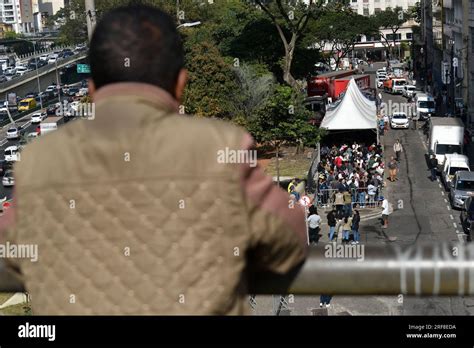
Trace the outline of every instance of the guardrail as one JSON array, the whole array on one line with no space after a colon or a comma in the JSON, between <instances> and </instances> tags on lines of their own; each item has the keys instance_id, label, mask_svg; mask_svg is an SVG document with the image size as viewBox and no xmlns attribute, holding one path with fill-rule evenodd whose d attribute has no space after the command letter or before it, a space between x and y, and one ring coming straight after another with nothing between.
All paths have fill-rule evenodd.
<instances>
[{"instance_id":1,"label":"guardrail","mask_svg":"<svg viewBox=\"0 0 474 348\"><path fill-rule=\"evenodd\" d=\"M41 76L56 70L56 64L49 64L38 69L38 71L34 70L24 74L23 76L1 83L0 84L0 93L3 93L11 89L22 85L27 82L28 82L37 78L37 74ZM73 62L84 58L87 56L87 52L83 52L68 58L58 61L57 67L58 69L67 65Z\"/></svg>"},{"instance_id":2,"label":"guardrail","mask_svg":"<svg viewBox=\"0 0 474 348\"><path fill-rule=\"evenodd\" d=\"M21 55L16 55L17 59L22 60L35 57L40 56L44 54L62 50L67 48L71 49L75 47L75 45L66 45L64 46L58 46L46 49L41 50L37 50L35 56L35 52L31 52L27 54Z\"/></svg>"},{"instance_id":3,"label":"guardrail","mask_svg":"<svg viewBox=\"0 0 474 348\"><path fill-rule=\"evenodd\" d=\"M328 294L333 295L403 295L432 296L445 295L454 296L474 294L474 244L443 244L400 246L396 245L388 246L346 245L332 243L312 247L305 263L302 267L284 275L254 273L250 278L249 294L279 294L312 295ZM4 262L0 259L0 292L24 292L25 290L17 274L7 271Z\"/></svg>"}]
</instances>

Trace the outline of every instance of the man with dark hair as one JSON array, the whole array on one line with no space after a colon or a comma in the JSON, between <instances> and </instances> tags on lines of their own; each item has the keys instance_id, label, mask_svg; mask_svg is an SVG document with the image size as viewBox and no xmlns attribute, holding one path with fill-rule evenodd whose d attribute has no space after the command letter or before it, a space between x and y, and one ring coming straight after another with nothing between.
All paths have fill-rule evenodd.
<instances>
[{"instance_id":1,"label":"man with dark hair","mask_svg":"<svg viewBox=\"0 0 474 348\"><path fill-rule=\"evenodd\" d=\"M299 205L289 205L287 193L277 187L261 168L245 161L237 162L231 152L254 152L252 138L243 130L225 122L178 115L178 108L186 83L183 52L175 24L169 16L154 7L135 6L117 8L105 14L95 30L90 47L91 80L90 89L95 105L95 120L78 120L50 133L26 148L17 167L16 203L0 225L16 216L16 225L2 231L11 242L38 245L41 254L37 263L26 260L9 261L10 269L21 270L26 288L32 297L32 309L35 314L248 314L249 273L265 272L283 274L297 269L305 259L307 235L304 209Z\"/></svg>"}]
</instances>

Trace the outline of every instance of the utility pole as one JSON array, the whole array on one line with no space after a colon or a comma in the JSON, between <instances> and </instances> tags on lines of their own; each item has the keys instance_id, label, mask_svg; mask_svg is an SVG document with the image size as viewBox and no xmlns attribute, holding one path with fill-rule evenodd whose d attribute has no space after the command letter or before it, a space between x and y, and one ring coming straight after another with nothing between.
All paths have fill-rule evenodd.
<instances>
[{"instance_id":1,"label":"utility pole","mask_svg":"<svg viewBox=\"0 0 474 348\"><path fill-rule=\"evenodd\" d=\"M88 35L89 41L91 40L93 31L95 27L96 21L96 19L95 0L85 0L85 4L86 18Z\"/></svg>"},{"instance_id":2,"label":"utility pole","mask_svg":"<svg viewBox=\"0 0 474 348\"><path fill-rule=\"evenodd\" d=\"M455 80L454 61L454 49L455 41L451 39L451 70L450 74L451 80L450 78L451 88L451 106L450 104L452 116L455 117L455 91L456 85Z\"/></svg>"}]
</instances>

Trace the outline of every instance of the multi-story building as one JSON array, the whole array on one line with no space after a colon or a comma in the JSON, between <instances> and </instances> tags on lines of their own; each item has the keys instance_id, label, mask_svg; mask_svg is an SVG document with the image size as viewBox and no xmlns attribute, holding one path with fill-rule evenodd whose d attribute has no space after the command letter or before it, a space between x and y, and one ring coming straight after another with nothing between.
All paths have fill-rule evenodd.
<instances>
[{"instance_id":1,"label":"multi-story building","mask_svg":"<svg viewBox=\"0 0 474 348\"><path fill-rule=\"evenodd\" d=\"M350 0L350 5L353 10L359 14L367 16L376 14L380 12L384 11L388 8L394 8L399 7L406 11L411 7L415 6L415 5L418 0Z\"/></svg>"}]
</instances>

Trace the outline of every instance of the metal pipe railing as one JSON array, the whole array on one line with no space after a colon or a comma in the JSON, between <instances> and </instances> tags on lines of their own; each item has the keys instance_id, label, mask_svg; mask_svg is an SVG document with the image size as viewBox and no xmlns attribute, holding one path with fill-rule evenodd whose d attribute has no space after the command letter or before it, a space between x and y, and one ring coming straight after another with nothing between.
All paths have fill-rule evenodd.
<instances>
[{"instance_id":1,"label":"metal pipe railing","mask_svg":"<svg viewBox=\"0 0 474 348\"><path fill-rule=\"evenodd\" d=\"M426 296L449 295L474 295L474 244L435 244L403 246L394 245L388 246L346 245L332 243L312 247L305 264L286 275L266 274L254 274L250 276L249 294L283 294L316 295L324 294L337 295L413 295ZM0 292L24 292L25 290L17 275L6 271L4 263L0 259Z\"/></svg>"},{"instance_id":2,"label":"metal pipe railing","mask_svg":"<svg viewBox=\"0 0 474 348\"><path fill-rule=\"evenodd\" d=\"M343 295L422 295L426 296L447 295L474 295L474 246L470 244L439 244L417 245L401 247L397 245L389 246L378 246L327 244L311 248L307 260L299 272L295 270L292 274L283 276L265 275L253 276L258 280L251 292L255 294L296 294L309 295L320 294ZM360 261L357 260L357 247L359 247ZM352 252L352 258L343 258L338 256L350 256Z\"/></svg>"}]
</instances>

